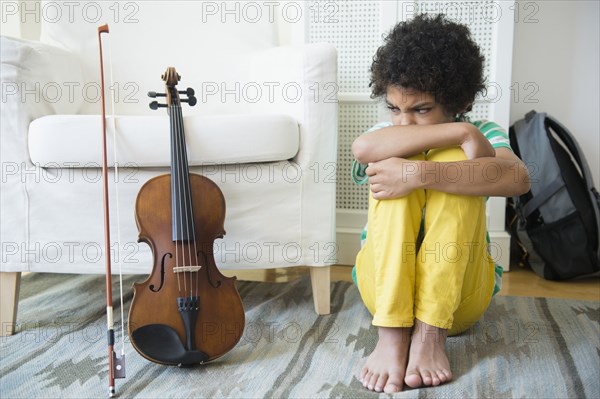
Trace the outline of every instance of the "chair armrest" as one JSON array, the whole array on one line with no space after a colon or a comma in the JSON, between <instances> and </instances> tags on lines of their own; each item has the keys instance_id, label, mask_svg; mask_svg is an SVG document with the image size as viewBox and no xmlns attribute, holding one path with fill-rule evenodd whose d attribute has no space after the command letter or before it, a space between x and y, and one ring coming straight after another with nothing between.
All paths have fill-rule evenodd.
<instances>
[{"instance_id":1,"label":"chair armrest","mask_svg":"<svg viewBox=\"0 0 600 399\"><path fill-rule=\"evenodd\" d=\"M40 42L14 38L0 35L0 76L2 84L2 101L3 107L9 104L19 104L30 120L49 114L73 114L78 112L86 98L90 101L98 101L97 91L85 86L83 81L81 63L79 57L75 54L57 47ZM93 96L85 93L85 89L94 91Z\"/></svg>"},{"instance_id":2,"label":"chair armrest","mask_svg":"<svg viewBox=\"0 0 600 399\"><path fill-rule=\"evenodd\" d=\"M300 149L292 161L298 165L301 173L302 195L301 203L303 248L311 248L311 253L304 254L304 264L317 266L334 264L336 260L335 222L338 120L337 51L332 45L323 43L289 47L277 47L256 54L249 67L249 76L264 85L275 88L273 95L255 104L263 112L282 113L294 117L300 125Z\"/></svg>"},{"instance_id":3,"label":"chair armrest","mask_svg":"<svg viewBox=\"0 0 600 399\"><path fill-rule=\"evenodd\" d=\"M250 63L248 76L250 80L263 87L262 94L253 109L261 112L286 114L295 118L300 125L301 137L301 147L294 160L303 168L314 166L313 162L335 162L337 154L338 89L337 80L337 51L332 45L324 43L276 47L255 54Z\"/></svg>"},{"instance_id":4,"label":"chair armrest","mask_svg":"<svg viewBox=\"0 0 600 399\"><path fill-rule=\"evenodd\" d=\"M27 143L27 135L29 124L32 120L50 114L70 114L77 113L83 103L82 90L82 78L80 62L76 55L62 49L39 42L0 36L0 74L1 88L0 131L2 143L1 150L2 161L29 162Z\"/></svg>"},{"instance_id":5,"label":"chair armrest","mask_svg":"<svg viewBox=\"0 0 600 399\"><path fill-rule=\"evenodd\" d=\"M60 48L37 42L0 36L0 80L1 84L0 123L0 156L2 167L2 178L0 184L0 220L2 220L0 234L3 238L3 251L16 250L29 242L28 235L28 184L40 178L31 162L28 149L28 128L32 120L45 115L57 113L76 113L82 104L82 78L79 58ZM12 262L2 262L0 269L4 271L21 271L29 269L27 259L18 260L19 256L14 256ZM5 242L5 237L10 237L11 242ZM79 96L75 91L78 87ZM79 82L79 87L74 85Z\"/></svg>"}]
</instances>

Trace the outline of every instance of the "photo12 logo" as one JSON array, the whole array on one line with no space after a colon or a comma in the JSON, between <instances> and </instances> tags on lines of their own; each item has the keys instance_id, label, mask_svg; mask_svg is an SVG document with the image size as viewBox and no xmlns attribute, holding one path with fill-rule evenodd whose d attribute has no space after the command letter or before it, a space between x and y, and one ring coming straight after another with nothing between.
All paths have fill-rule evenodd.
<instances>
[{"instance_id":1,"label":"photo12 logo","mask_svg":"<svg viewBox=\"0 0 600 399\"><path fill-rule=\"evenodd\" d=\"M296 23L301 21L304 13L304 8L302 2L287 1L283 2L277 1L264 1L260 2L252 1L202 1L201 19L202 23L212 22L219 22L223 23L232 22L238 23L242 22L251 23L257 23L266 21L270 23L275 23L279 20L289 23Z\"/></svg>"},{"instance_id":2,"label":"photo12 logo","mask_svg":"<svg viewBox=\"0 0 600 399\"><path fill-rule=\"evenodd\" d=\"M205 103L212 101L243 103L248 103L252 104L262 102L266 102L270 104L279 102L292 103L297 103L304 99L318 103L338 103L337 97L339 89L336 82L315 82L308 86L303 86L300 82L290 81L279 82L275 81L250 81L242 82L238 81L230 82L223 81L219 82L210 81L206 81L201 84L198 95L200 102Z\"/></svg>"},{"instance_id":3,"label":"photo12 logo","mask_svg":"<svg viewBox=\"0 0 600 399\"><path fill-rule=\"evenodd\" d=\"M15 100L21 103L39 103L44 102L52 104L59 103L67 103L71 104L83 102L90 103L99 103L101 99L101 87L99 82L71 82L65 81L59 82L55 81L45 82L26 82L2 81L0 88L0 96L2 103ZM138 94L140 91L139 85L135 82L114 82L105 89L114 103L139 103Z\"/></svg>"},{"instance_id":4,"label":"photo12 logo","mask_svg":"<svg viewBox=\"0 0 600 399\"><path fill-rule=\"evenodd\" d=\"M539 2L529 1L508 2L496 1L428 1L426 2L401 2L400 13L400 20L405 20L410 19L417 15L422 13L433 14L443 14L455 22L469 25L481 22L488 24L496 23L500 22L502 18L512 18L514 23L539 23L538 14L540 10Z\"/></svg>"},{"instance_id":5,"label":"photo12 logo","mask_svg":"<svg viewBox=\"0 0 600 399\"><path fill-rule=\"evenodd\" d=\"M66 22L73 23L82 21L87 23L94 24L102 22L125 23L139 23L138 17L140 10L140 6L138 2L122 1L105 2L85 1L52 1L48 2L32 1L1 1L1 7L2 23L6 23L12 20L18 19L22 24L29 23L57 23Z\"/></svg>"},{"instance_id":6,"label":"photo12 logo","mask_svg":"<svg viewBox=\"0 0 600 399\"><path fill-rule=\"evenodd\" d=\"M400 10L400 15L402 20L412 18L419 14L425 13L430 14L442 14L457 23L466 24L471 24L478 20L482 20L487 23L495 23L499 21L503 14L501 4L497 1L475 1L467 2L445 1L430 1L426 2L402 2Z\"/></svg>"}]
</instances>

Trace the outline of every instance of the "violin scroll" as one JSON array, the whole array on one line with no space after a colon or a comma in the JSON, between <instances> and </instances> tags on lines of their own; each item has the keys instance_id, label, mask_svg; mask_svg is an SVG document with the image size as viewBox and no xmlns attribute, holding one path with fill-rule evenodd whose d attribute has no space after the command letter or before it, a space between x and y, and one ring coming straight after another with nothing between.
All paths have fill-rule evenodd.
<instances>
[{"instance_id":1,"label":"violin scroll","mask_svg":"<svg viewBox=\"0 0 600 399\"><path fill-rule=\"evenodd\" d=\"M192 88L188 88L184 91L178 91L174 88L181 78L181 76L177 73L173 67L168 67L166 72L161 75L161 79L166 82L166 93L159 93L152 91L148 92L148 97L154 98L159 97L167 97L167 103L165 104L158 103L157 101L153 101L148 105L152 110L156 110L159 108L167 108L170 106L178 105L182 102L188 103L191 107L197 104L197 98L194 96L195 92ZM189 97L186 99L179 99L179 94Z\"/></svg>"},{"instance_id":2,"label":"violin scroll","mask_svg":"<svg viewBox=\"0 0 600 399\"><path fill-rule=\"evenodd\" d=\"M168 67L165 73L161 75L161 79L165 82L168 87L172 87L176 86L179 81L180 81L181 77L176 71L174 67Z\"/></svg>"}]
</instances>

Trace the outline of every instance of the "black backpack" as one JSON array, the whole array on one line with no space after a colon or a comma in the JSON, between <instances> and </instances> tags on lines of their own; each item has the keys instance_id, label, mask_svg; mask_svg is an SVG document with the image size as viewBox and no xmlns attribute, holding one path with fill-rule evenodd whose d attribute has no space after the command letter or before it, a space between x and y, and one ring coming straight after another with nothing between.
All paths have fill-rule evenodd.
<instances>
[{"instance_id":1,"label":"black backpack","mask_svg":"<svg viewBox=\"0 0 600 399\"><path fill-rule=\"evenodd\" d=\"M530 111L523 119L516 122L509 130L510 143L514 151L529 168L532 189L524 195L507 199L506 229L511 233L511 261L523 266L528 266L541 277L551 280L562 280L598 272L600 268L600 196L594 186L587 162L575 139L567 129L557 121L544 113Z\"/></svg>"}]
</instances>

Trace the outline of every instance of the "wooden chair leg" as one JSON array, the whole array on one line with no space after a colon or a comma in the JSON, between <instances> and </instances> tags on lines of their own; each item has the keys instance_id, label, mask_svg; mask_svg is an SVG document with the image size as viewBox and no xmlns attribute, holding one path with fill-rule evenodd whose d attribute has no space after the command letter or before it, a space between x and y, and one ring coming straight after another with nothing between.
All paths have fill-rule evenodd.
<instances>
[{"instance_id":1,"label":"wooden chair leg","mask_svg":"<svg viewBox=\"0 0 600 399\"><path fill-rule=\"evenodd\" d=\"M15 330L17 312L20 286L21 276L21 272L0 272L0 337L9 336L13 334Z\"/></svg>"},{"instance_id":2,"label":"wooden chair leg","mask_svg":"<svg viewBox=\"0 0 600 399\"><path fill-rule=\"evenodd\" d=\"M324 267L310 267L311 285L312 285L314 305L316 313L320 315L330 314L330 266Z\"/></svg>"}]
</instances>

